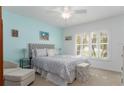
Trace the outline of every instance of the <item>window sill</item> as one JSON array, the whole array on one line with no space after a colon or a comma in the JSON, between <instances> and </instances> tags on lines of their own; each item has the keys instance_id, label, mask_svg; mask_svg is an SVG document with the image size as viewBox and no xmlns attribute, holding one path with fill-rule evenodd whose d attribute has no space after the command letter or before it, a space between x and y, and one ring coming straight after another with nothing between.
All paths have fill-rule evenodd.
<instances>
[{"instance_id":1,"label":"window sill","mask_svg":"<svg viewBox=\"0 0 124 93\"><path fill-rule=\"evenodd\" d=\"M86 57L82 56L82 57L89 60L100 61L107 62L111 62L113 61L109 58L103 59L90 57ZM80 57L81 57L81 55L76 55Z\"/></svg>"},{"instance_id":2,"label":"window sill","mask_svg":"<svg viewBox=\"0 0 124 93\"><path fill-rule=\"evenodd\" d=\"M107 58L108 59L104 59L92 58L87 59L89 60L100 61L107 62L111 62L111 60Z\"/></svg>"}]
</instances>

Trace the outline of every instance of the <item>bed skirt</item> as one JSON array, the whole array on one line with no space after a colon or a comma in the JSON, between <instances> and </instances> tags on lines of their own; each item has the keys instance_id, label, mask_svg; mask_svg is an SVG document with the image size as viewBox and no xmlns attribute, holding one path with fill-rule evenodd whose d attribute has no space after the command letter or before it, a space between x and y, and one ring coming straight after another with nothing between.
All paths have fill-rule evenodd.
<instances>
[{"instance_id":1,"label":"bed skirt","mask_svg":"<svg viewBox=\"0 0 124 93\"><path fill-rule=\"evenodd\" d=\"M56 85L61 86L65 86L69 84L69 83L73 83L69 81L67 81L63 79L57 75L46 71L42 69L34 67L35 71L41 75L41 78L43 78L55 84Z\"/></svg>"}]
</instances>

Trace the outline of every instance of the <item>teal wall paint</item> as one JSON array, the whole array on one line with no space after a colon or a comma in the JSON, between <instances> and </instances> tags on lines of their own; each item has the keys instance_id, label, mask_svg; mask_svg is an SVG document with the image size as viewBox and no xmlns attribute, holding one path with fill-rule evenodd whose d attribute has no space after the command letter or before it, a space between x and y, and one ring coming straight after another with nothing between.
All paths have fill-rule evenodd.
<instances>
[{"instance_id":1,"label":"teal wall paint","mask_svg":"<svg viewBox=\"0 0 124 93\"><path fill-rule=\"evenodd\" d=\"M49 25L37 20L22 16L11 13L4 9L3 10L3 28L4 36L3 34L4 42L4 60L14 61L15 62L19 62L19 59L23 57L22 49L28 47L28 43L33 43L50 44L55 44L55 47L58 48L63 48L63 29L62 29ZM49 32L49 41L43 41L39 39L39 31L42 31ZM17 38L12 37L11 34L11 29L17 29L19 32L19 37Z\"/></svg>"}]
</instances>

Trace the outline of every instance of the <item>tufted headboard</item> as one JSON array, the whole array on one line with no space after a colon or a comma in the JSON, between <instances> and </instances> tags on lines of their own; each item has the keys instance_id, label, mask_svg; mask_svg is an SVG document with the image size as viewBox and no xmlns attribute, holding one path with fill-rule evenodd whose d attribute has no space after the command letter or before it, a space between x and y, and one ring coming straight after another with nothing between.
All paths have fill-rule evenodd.
<instances>
[{"instance_id":1,"label":"tufted headboard","mask_svg":"<svg viewBox=\"0 0 124 93\"><path fill-rule=\"evenodd\" d=\"M32 58L32 49L41 49L45 48L50 49L54 49L55 48L54 44L40 44L30 43L28 44L29 54L29 58Z\"/></svg>"}]
</instances>

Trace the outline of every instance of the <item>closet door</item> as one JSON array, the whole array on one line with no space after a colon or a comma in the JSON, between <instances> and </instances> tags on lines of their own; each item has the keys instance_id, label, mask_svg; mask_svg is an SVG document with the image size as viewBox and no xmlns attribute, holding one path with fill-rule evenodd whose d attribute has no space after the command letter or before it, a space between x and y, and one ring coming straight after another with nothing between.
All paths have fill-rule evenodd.
<instances>
[{"instance_id":1,"label":"closet door","mask_svg":"<svg viewBox=\"0 0 124 93\"><path fill-rule=\"evenodd\" d=\"M0 86L3 85L3 29L2 16L2 8L0 6Z\"/></svg>"}]
</instances>

